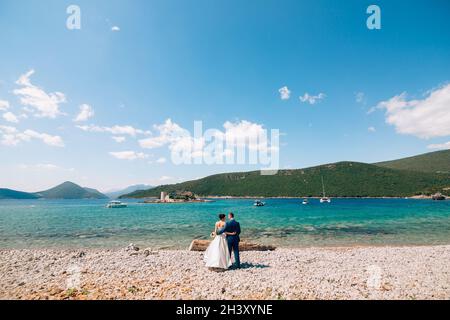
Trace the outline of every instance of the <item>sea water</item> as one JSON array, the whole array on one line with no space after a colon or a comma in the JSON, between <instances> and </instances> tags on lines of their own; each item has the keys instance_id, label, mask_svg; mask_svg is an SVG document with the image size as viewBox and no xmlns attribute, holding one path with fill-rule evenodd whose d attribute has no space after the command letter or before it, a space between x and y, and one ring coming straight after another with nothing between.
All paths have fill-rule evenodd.
<instances>
[{"instance_id":1,"label":"sea water","mask_svg":"<svg viewBox=\"0 0 450 320\"><path fill-rule=\"evenodd\" d=\"M108 248L126 247L130 242L142 247L177 249L187 248L193 239L208 239L219 213L234 212L242 230L241 238L249 241L286 247L367 245L403 245L450 244L450 201L441 201L402 199L333 199L331 204L320 204L318 199L310 199L309 205L302 205L302 199L265 199L266 207L254 207L252 199L227 199L204 203L146 204L135 201L128 202L128 208L118 209L105 209L107 200L0 200L0 248L62 248L85 247Z\"/></svg>"}]
</instances>

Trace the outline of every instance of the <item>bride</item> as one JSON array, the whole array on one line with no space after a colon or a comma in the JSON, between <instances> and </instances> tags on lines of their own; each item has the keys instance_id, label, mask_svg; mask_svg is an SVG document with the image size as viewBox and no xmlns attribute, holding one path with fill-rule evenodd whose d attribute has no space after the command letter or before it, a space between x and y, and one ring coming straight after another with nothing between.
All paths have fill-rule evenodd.
<instances>
[{"instance_id":1,"label":"bride","mask_svg":"<svg viewBox=\"0 0 450 320\"><path fill-rule=\"evenodd\" d=\"M215 231L210 235L215 237L208 247L205 253L204 260L206 267L213 268L224 269L228 269L231 265L231 259L229 250L226 238L227 235L232 235L235 233L228 233L226 232L220 235L217 235L217 231L225 226L225 214L219 214L219 221L215 225Z\"/></svg>"}]
</instances>

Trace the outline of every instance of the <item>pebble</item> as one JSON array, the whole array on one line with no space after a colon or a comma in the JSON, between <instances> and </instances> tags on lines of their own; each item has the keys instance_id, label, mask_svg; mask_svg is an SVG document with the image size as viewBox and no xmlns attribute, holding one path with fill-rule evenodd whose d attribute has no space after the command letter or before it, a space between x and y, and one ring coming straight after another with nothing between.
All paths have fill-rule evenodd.
<instances>
[{"instance_id":1,"label":"pebble","mask_svg":"<svg viewBox=\"0 0 450 320\"><path fill-rule=\"evenodd\" d=\"M281 248L271 252L241 252L242 268L219 272L212 271L204 266L202 253L179 250L153 250L149 248L142 251L131 243L123 250L83 249L85 250L55 249L0 250L0 299L177 299L446 299L450 299L450 245L410 247L303 248L293 249ZM74 278L79 280L78 287L68 298L68 285ZM72 259L89 255L89 259ZM52 262L51 268L45 268Z\"/></svg>"}]
</instances>

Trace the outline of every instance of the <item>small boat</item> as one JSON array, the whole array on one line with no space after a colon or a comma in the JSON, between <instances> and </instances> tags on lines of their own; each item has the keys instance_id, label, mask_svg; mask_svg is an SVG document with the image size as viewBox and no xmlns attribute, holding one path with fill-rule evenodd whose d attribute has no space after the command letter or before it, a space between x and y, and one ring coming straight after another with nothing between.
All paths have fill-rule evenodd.
<instances>
[{"instance_id":1,"label":"small boat","mask_svg":"<svg viewBox=\"0 0 450 320\"><path fill-rule=\"evenodd\" d=\"M117 200L113 200L115 201L111 201L105 206L108 208L126 208L127 206L127 204Z\"/></svg>"},{"instance_id":2,"label":"small boat","mask_svg":"<svg viewBox=\"0 0 450 320\"><path fill-rule=\"evenodd\" d=\"M331 203L331 199L328 197L326 197L324 184L323 180L323 176L320 178L322 178L322 182L323 194L322 198L320 199L320 203Z\"/></svg>"},{"instance_id":3,"label":"small boat","mask_svg":"<svg viewBox=\"0 0 450 320\"><path fill-rule=\"evenodd\" d=\"M303 199L303 200L302 204L305 205L309 204L308 200L307 199Z\"/></svg>"},{"instance_id":4,"label":"small boat","mask_svg":"<svg viewBox=\"0 0 450 320\"><path fill-rule=\"evenodd\" d=\"M256 200L253 205L259 207L265 206L265 203L259 200Z\"/></svg>"}]
</instances>

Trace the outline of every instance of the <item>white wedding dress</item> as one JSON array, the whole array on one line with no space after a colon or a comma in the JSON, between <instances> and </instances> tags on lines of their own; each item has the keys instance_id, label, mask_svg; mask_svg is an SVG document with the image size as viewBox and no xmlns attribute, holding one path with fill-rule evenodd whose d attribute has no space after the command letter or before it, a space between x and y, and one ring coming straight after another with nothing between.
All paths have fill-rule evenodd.
<instances>
[{"instance_id":1,"label":"white wedding dress","mask_svg":"<svg viewBox=\"0 0 450 320\"><path fill-rule=\"evenodd\" d=\"M225 234L221 234L216 236L210 244L207 249L204 256L204 260L206 267L213 268L228 269L231 265L231 260Z\"/></svg>"}]
</instances>

